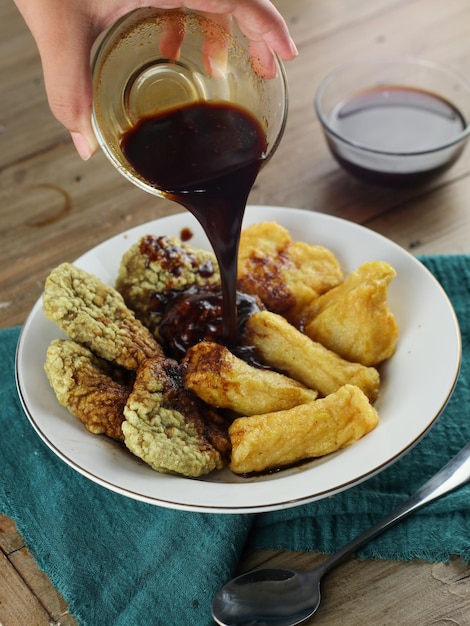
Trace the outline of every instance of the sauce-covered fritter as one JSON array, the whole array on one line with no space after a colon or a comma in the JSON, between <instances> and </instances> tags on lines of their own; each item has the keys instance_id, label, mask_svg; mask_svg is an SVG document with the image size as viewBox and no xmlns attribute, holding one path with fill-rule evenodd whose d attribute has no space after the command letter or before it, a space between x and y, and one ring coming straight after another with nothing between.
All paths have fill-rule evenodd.
<instances>
[{"instance_id":1,"label":"sauce-covered fritter","mask_svg":"<svg viewBox=\"0 0 470 626\"><path fill-rule=\"evenodd\" d=\"M200 288L207 286L220 285L220 276L217 263L212 252L196 249L175 237L147 235L125 253L122 259L115 287L122 295L126 303L152 333L157 334L162 314L170 299L177 293L187 290L193 286Z\"/></svg>"},{"instance_id":2,"label":"sauce-covered fritter","mask_svg":"<svg viewBox=\"0 0 470 626\"><path fill-rule=\"evenodd\" d=\"M212 342L201 342L189 349L182 363L185 385L207 403L215 407L228 409L242 415L249 415L281 410L314 400L318 396L315 391L288 377L274 371L253 367L233 354L225 347Z\"/></svg>"},{"instance_id":3,"label":"sauce-covered fritter","mask_svg":"<svg viewBox=\"0 0 470 626\"><path fill-rule=\"evenodd\" d=\"M88 349L72 340L56 339L50 345L46 353L45 372L60 404L81 421L92 434L104 434L114 439L123 440L121 425L124 419L123 409L132 388L132 379L113 364L97 357Z\"/></svg>"},{"instance_id":4,"label":"sauce-covered fritter","mask_svg":"<svg viewBox=\"0 0 470 626\"><path fill-rule=\"evenodd\" d=\"M162 353L159 345L148 329L144 327L134 314L126 305L121 295L112 287L106 284L95 276L69 263L65 263L52 270L46 281L43 296L43 309L47 318L55 322L73 340L87 347L96 355L130 370L135 370L143 359Z\"/></svg>"},{"instance_id":5,"label":"sauce-covered fritter","mask_svg":"<svg viewBox=\"0 0 470 626\"><path fill-rule=\"evenodd\" d=\"M282 315L291 322L297 325L306 306L315 298L338 284L343 279L343 273L338 261L332 252L322 246L293 241L287 230L274 222L263 222L248 227L241 232L238 262L238 284L241 291L258 296L269 310Z\"/></svg>"},{"instance_id":6,"label":"sauce-covered fritter","mask_svg":"<svg viewBox=\"0 0 470 626\"><path fill-rule=\"evenodd\" d=\"M133 389L124 410L126 420L122 426L125 443L129 450L159 472L179 474L194 477L200 476L225 466L229 460L230 444L227 432L228 425L216 412L184 387L180 368L177 362L172 359L148 359L139 367Z\"/></svg>"}]
</instances>

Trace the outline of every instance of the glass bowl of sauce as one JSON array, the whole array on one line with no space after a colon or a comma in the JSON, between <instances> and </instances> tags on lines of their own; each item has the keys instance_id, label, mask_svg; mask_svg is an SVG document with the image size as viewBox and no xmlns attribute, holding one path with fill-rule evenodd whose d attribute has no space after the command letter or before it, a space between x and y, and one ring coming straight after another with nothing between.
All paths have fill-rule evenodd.
<instances>
[{"instance_id":1,"label":"glass bowl of sauce","mask_svg":"<svg viewBox=\"0 0 470 626\"><path fill-rule=\"evenodd\" d=\"M265 77L261 60L252 59L248 40L229 16L212 16L185 9L163 10L147 7L131 12L116 22L96 45L92 60L93 88L93 127L101 148L121 174L140 188L154 195L175 201L192 213L202 226L216 255L221 277L223 338L229 346L235 345L237 338L237 251L247 198L259 171L273 155L282 137L287 118L288 96L286 75L281 61L276 56L274 76Z\"/></svg>"},{"instance_id":2,"label":"glass bowl of sauce","mask_svg":"<svg viewBox=\"0 0 470 626\"><path fill-rule=\"evenodd\" d=\"M100 146L117 169L133 183L152 194L167 197L173 193L186 193L191 185L200 185L202 180L239 167L245 161L258 161L262 167L276 150L283 133L287 116L287 83L283 63L275 56L276 76L268 80L257 70L249 52L249 42L242 34L235 20L229 21L229 16L209 15L183 9L160 9L147 7L132 11L113 24L95 46L92 58L93 90L92 124Z\"/></svg>"},{"instance_id":3,"label":"glass bowl of sauce","mask_svg":"<svg viewBox=\"0 0 470 626\"><path fill-rule=\"evenodd\" d=\"M470 83L443 67L428 61L416 59L382 59L354 62L343 66L330 73L319 85L315 99L315 109L332 155L345 170L367 182L392 186L421 184L445 171L458 159L464 148L470 132Z\"/></svg>"}]
</instances>

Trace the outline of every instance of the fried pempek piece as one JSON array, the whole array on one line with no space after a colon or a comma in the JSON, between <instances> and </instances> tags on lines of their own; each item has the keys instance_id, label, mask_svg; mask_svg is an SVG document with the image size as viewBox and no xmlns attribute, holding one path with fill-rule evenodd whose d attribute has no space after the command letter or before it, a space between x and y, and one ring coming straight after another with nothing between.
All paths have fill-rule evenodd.
<instances>
[{"instance_id":1,"label":"fried pempek piece","mask_svg":"<svg viewBox=\"0 0 470 626\"><path fill-rule=\"evenodd\" d=\"M70 338L87 347L95 354L130 370L135 370L143 359L162 353L162 349L147 328L145 328L126 305L121 295L114 289L95 276L69 263L64 263L53 270L47 278L43 298L43 309L47 318L55 322Z\"/></svg>"},{"instance_id":2,"label":"fried pempek piece","mask_svg":"<svg viewBox=\"0 0 470 626\"><path fill-rule=\"evenodd\" d=\"M46 374L60 404L83 423L88 431L94 434L104 434L114 439L123 440L121 425L124 419L123 409L131 390L131 381L126 383L124 373L107 361L99 358L86 348L72 340L56 339L50 345L47 351L45 365Z\"/></svg>"},{"instance_id":3,"label":"fried pempek piece","mask_svg":"<svg viewBox=\"0 0 470 626\"><path fill-rule=\"evenodd\" d=\"M148 359L139 367L133 389L124 410L126 420L122 426L125 443L129 450L156 470L163 473L173 473L191 477L197 477L223 467L228 463L230 444L227 432L227 424L218 414L183 386L180 367L175 360L161 359Z\"/></svg>"},{"instance_id":4,"label":"fried pempek piece","mask_svg":"<svg viewBox=\"0 0 470 626\"><path fill-rule=\"evenodd\" d=\"M182 362L185 386L207 403L218 408L226 408L243 415L248 415L283 410L313 400L317 397L317 392L306 387L284 375L268 370L255 368L233 354L225 347L212 342L200 342L191 348Z\"/></svg>"},{"instance_id":5,"label":"fried pempek piece","mask_svg":"<svg viewBox=\"0 0 470 626\"><path fill-rule=\"evenodd\" d=\"M364 264L346 278L340 285L316 299L309 307L307 323L305 325L305 333L314 340L319 342L348 360L355 361L367 366L379 364L394 353L398 337L398 327L396 321L387 304L387 287L396 275L394 268L386 262L375 261Z\"/></svg>"},{"instance_id":6,"label":"fried pempek piece","mask_svg":"<svg viewBox=\"0 0 470 626\"><path fill-rule=\"evenodd\" d=\"M263 311L251 315L245 327L244 342L255 347L260 359L266 364L285 373L292 378L312 389L316 389L321 395L326 396L336 391L342 386L348 383L358 386L373 403L377 398L381 377L376 369L347 361L335 353L309 338L279 315L268 311Z\"/></svg>"},{"instance_id":7,"label":"fried pempek piece","mask_svg":"<svg viewBox=\"0 0 470 626\"><path fill-rule=\"evenodd\" d=\"M196 249L174 237L147 235L125 253L122 259L115 287L123 296L127 304L135 311L137 316L153 333L157 333L162 313L169 300L174 294L188 289L193 286L200 287L220 284L220 277L217 263L213 252Z\"/></svg>"},{"instance_id":8,"label":"fried pempek piece","mask_svg":"<svg viewBox=\"0 0 470 626\"><path fill-rule=\"evenodd\" d=\"M234 420L229 430L232 446L232 454L230 468L234 473L241 474L265 471L284 467L303 460L326 455L352 444L374 429L378 422L377 412L369 403L367 398L357 386L345 385L334 393L324 398L283 411L248 417L242 417Z\"/></svg>"},{"instance_id":9,"label":"fried pempek piece","mask_svg":"<svg viewBox=\"0 0 470 626\"><path fill-rule=\"evenodd\" d=\"M265 222L250 226L242 231L239 250L238 271L239 289L246 293L259 296L266 308L282 315L291 322L297 325L304 309L313 299L340 283L343 275L339 262L331 251L321 246L292 241L291 237L286 229L274 222Z\"/></svg>"}]
</instances>

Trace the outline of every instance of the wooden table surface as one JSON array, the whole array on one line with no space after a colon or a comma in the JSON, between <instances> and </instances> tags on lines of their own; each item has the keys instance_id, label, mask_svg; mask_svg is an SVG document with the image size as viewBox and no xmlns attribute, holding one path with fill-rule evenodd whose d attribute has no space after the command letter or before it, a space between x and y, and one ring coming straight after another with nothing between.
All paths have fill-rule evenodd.
<instances>
[{"instance_id":1,"label":"wooden table surface","mask_svg":"<svg viewBox=\"0 0 470 626\"><path fill-rule=\"evenodd\" d=\"M276 3L287 20L301 56L287 66L290 89L290 114L285 136L275 157L260 175L249 199L249 203L288 206L327 213L357 222L383 234L413 253L470 253L470 148L445 175L424 186L405 189L388 189L366 185L345 174L328 154L313 108L314 93L322 77L335 66L360 57L386 55L417 56L444 63L470 78L470 2L464 0L280 0ZM70 261L107 238L132 226L181 210L179 206L155 198L131 185L114 170L101 153L85 164L79 159L65 130L54 120L47 106L38 54L31 36L11 0L0 0L0 327L22 324L41 291L46 274L62 261ZM366 561L353 558L326 579L323 605L311 624L365 624L415 626L470 625L470 567L456 558L449 563ZM0 624L4 626L75 625L64 602L44 575L38 571L12 521L0 514ZM240 570L262 564L308 567L322 560L322 555L263 551L245 555Z\"/></svg>"}]
</instances>

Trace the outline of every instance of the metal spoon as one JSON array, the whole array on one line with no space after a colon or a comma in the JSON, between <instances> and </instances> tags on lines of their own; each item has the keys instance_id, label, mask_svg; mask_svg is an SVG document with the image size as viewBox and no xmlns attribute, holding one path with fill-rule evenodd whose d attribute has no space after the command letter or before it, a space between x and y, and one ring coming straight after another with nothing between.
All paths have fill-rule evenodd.
<instances>
[{"instance_id":1,"label":"metal spoon","mask_svg":"<svg viewBox=\"0 0 470 626\"><path fill-rule=\"evenodd\" d=\"M320 604L321 598L320 586L322 577L372 539L414 511L467 483L470 479L470 442L445 466L401 505L394 510L389 515L359 536L339 551L326 559L321 565L310 571L302 572L289 569L278 568L254 570L237 577L226 584L215 596L212 607L212 615L216 623L223 626L295 626L302 623L316 612Z\"/></svg>"}]
</instances>

